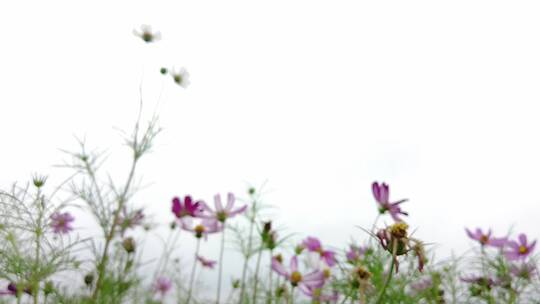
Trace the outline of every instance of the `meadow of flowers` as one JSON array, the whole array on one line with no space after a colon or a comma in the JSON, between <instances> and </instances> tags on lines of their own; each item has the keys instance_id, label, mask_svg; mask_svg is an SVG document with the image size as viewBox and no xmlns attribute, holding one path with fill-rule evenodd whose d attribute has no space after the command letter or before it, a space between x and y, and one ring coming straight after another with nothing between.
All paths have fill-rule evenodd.
<instances>
[{"instance_id":1,"label":"meadow of flowers","mask_svg":"<svg viewBox=\"0 0 540 304\"><path fill-rule=\"evenodd\" d=\"M235 303L239 304L262 303L540 303L540 280L535 252L536 240L526 234L494 234L489 227L467 227L461 237L468 238L476 245L462 255L436 261L431 244L443 240L422 240L415 237L414 228L407 224L408 211L414 211L414 202L406 205L407 199L390 199L390 186L383 181L358 186L372 189L373 201L364 203L372 206L374 218L372 225L359 224L351 242L339 248L329 246L322 240L306 231L303 238L285 231L264 213L268 205L261 202L265 192L253 187L246 189L245 193L216 193L211 203L185 193L170 193L171 202L161 202L170 209L170 217L159 224L168 226L169 234L158 259L147 261L140 254L146 249L139 236L152 230L146 210L133 207L133 197L141 190L137 181L140 163L154 147L154 141L161 131L157 112L146 123L142 118L142 100L139 115L131 132L124 136L125 145L129 148L131 164L125 181L117 181L103 173L106 164L104 154L90 152L82 140L78 151L64 151L68 158L62 166L73 173L69 178L58 185L52 185L46 176L36 174L26 183L13 185L0 191L0 303ZM74 213L75 208L85 213L94 220L98 237L81 238L75 227L78 220ZM157 71L183 88L189 86L189 75L185 69L162 68ZM146 25L133 32L145 45L160 41L161 35ZM213 272L215 289L202 288L197 275L203 270ZM216 260L203 255L200 248L215 240L219 242L219 254ZM241 271L230 277L224 275L223 265L227 263L239 263ZM190 250L176 244L180 233L192 236ZM234 242L242 259L233 259L225 246L226 242ZM187 268L178 263L178 254L189 263ZM393 221L389 226L380 224L383 218ZM153 273L147 271L149 262Z\"/></svg>"}]
</instances>

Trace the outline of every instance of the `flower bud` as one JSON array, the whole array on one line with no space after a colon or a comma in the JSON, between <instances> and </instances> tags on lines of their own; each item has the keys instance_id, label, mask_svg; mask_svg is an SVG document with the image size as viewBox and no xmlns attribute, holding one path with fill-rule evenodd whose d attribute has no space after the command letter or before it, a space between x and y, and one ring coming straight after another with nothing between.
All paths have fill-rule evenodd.
<instances>
[{"instance_id":1,"label":"flower bud","mask_svg":"<svg viewBox=\"0 0 540 304\"><path fill-rule=\"evenodd\" d=\"M126 251L129 254L134 253L136 248L135 244L135 240L131 237L126 237L122 242L122 246Z\"/></svg>"}]
</instances>

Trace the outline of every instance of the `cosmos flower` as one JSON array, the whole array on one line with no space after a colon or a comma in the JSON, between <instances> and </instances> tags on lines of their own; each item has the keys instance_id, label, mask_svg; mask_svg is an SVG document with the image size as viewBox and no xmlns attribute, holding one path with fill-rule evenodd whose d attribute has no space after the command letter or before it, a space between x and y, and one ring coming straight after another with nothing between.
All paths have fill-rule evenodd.
<instances>
[{"instance_id":1,"label":"cosmos flower","mask_svg":"<svg viewBox=\"0 0 540 304\"><path fill-rule=\"evenodd\" d=\"M410 284L410 286L414 291L418 293L423 291L433 286L433 282L432 277L425 277L427 278L420 279Z\"/></svg>"},{"instance_id":2,"label":"cosmos flower","mask_svg":"<svg viewBox=\"0 0 540 304\"><path fill-rule=\"evenodd\" d=\"M147 25L141 25L139 31L135 30L133 30L134 35L135 35L143 40L144 42L149 43L159 41L162 35L158 32L152 32L152 30L151 26Z\"/></svg>"},{"instance_id":3,"label":"cosmos flower","mask_svg":"<svg viewBox=\"0 0 540 304\"><path fill-rule=\"evenodd\" d=\"M218 221L214 219L200 219L197 224L193 224L193 219L190 217L185 217L180 220L181 228L187 231L193 232L196 238L200 238L204 236L206 241L208 234L215 233L222 231L224 227Z\"/></svg>"},{"instance_id":4,"label":"cosmos flower","mask_svg":"<svg viewBox=\"0 0 540 304\"><path fill-rule=\"evenodd\" d=\"M474 232L466 228L466 232L468 236L472 239L477 241L483 246L484 246L488 245L493 247L502 248L507 242L507 238L495 238L491 236L492 232L490 228L487 233L483 233L481 229L477 228Z\"/></svg>"},{"instance_id":5,"label":"cosmos flower","mask_svg":"<svg viewBox=\"0 0 540 304\"><path fill-rule=\"evenodd\" d=\"M409 214L403 211L402 211L399 205L402 203L407 201L407 199L403 199L396 202L390 202L389 195L389 187L385 182L380 185L375 181L372 185L372 191L376 201L379 205L379 213L383 214L388 211L394 220L395 221L401 221L400 214L406 216Z\"/></svg>"},{"instance_id":6,"label":"cosmos flower","mask_svg":"<svg viewBox=\"0 0 540 304\"><path fill-rule=\"evenodd\" d=\"M170 73L171 77L172 77L174 82L180 86L184 88L188 88L187 87L190 83L189 78L189 74L185 68L181 68L177 70L173 69Z\"/></svg>"},{"instance_id":7,"label":"cosmos flower","mask_svg":"<svg viewBox=\"0 0 540 304\"><path fill-rule=\"evenodd\" d=\"M7 287L6 290L0 290L0 295L8 295L17 296L18 291L19 291L16 284L12 282L10 282ZM28 288L24 288L23 292L28 294L32 296L32 292L31 288L27 287Z\"/></svg>"},{"instance_id":8,"label":"cosmos flower","mask_svg":"<svg viewBox=\"0 0 540 304\"><path fill-rule=\"evenodd\" d=\"M367 249L367 247L356 246L351 244L350 247L350 249L346 252L346 256L347 260L348 261L352 263L356 262L366 253Z\"/></svg>"},{"instance_id":9,"label":"cosmos flower","mask_svg":"<svg viewBox=\"0 0 540 304\"><path fill-rule=\"evenodd\" d=\"M514 264L510 266L510 272L515 276L526 280L530 280L537 272L537 268L535 264L533 263L523 263L519 265L520 266Z\"/></svg>"},{"instance_id":10,"label":"cosmos flower","mask_svg":"<svg viewBox=\"0 0 540 304\"><path fill-rule=\"evenodd\" d=\"M231 218L245 211L247 207L247 204L241 207L234 210L235 197L233 193L228 193L227 200L227 204L224 209L221 201L221 197L218 193L214 197L214 202L215 210L213 210L207 205L203 203L202 206L205 212L206 213L200 216L204 218L214 219L222 223L223 223L229 218Z\"/></svg>"},{"instance_id":11,"label":"cosmos flower","mask_svg":"<svg viewBox=\"0 0 540 304\"><path fill-rule=\"evenodd\" d=\"M513 241L508 241L506 245L509 250L505 251L505 254L508 260L514 260L523 259L530 255L531 252L533 251L536 244L536 240L531 243L528 243L527 236L521 232L518 237L519 242Z\"/></svg>"},{"instance_id":12,"label":"cosmos flower","mask_svg":"<svg viewBox=\"0 0 540 304\"><path fill-rule=\"evenodd\" d=\"M283 264L279 261L277 257L272 258L272 262L271 266L274 271L283 276L290 282L293 287L298 287L301 291L308 295L310 289L321 288L324 284L325 280L323 272L319 270L316 270L304 275L299 272L298 267L298 263L297 256L295 256L291 259L289 270L287 270Z\"/></svg>"},{"instance_id":13,"label":"cosmos flower","mask_svg":"<svg viewBox=\"0 0 540 304\"><path fill-rule=\"evenodd\" d=\"M161 294L162 296L166 294L171 289L172 285L172 284L171 280L165 277L159 277L154 284L154 291Z\"/></svg>"},{"instance_id":14,"label":"cosmos flower","mask_svg":"<svg viewBox=\"0 0 540 304\"><path fill-rule=\"evenodd\" d=\"M302 246L306 248L309 252L315 252L319 254L321 258L327 265L331 267L335 265L336 263L335 256L335 252L328 250L323 250L320 240L314 237L308 237L302 242Z\"/></svg>"},{"instance_id":15,"label":"cosmos flower","mask_svg":"<svg viewBox=\"0 0 540 304\"><path fill-rule=\"evenodd\" d=\"M188 195L184 197L183 203L178 197L174 197L172 201L172 211L177 218L182 218L187 216L194 217L198 217L202 214L203 210L202 206L204 202L200 201L194 202L191 197Z\"/></svg>"},{"instance_id":16,"label":"cosmos flower","mask_svg":"<svg viewBox=\"0 0 540 304\"><path fill-rule=\"evenodd\" d=\"M197 259L200 263L201 261L202 266L205 267L212 269L214 268L214 267L217 263L217 261L207 259L200 255L197 255Z\"/></svg>"},{"instance_id":17,"label":"cosmos flower","mask_svg":"<svg viewBox=\"0 0 540 304\"><path fill-rule=\"evenodd\" d=\"M71 214L67 212L63 213L59 213L57 212L51 215L51 221L50 225L53 229L53 232L57 234L65 234L73 230L73 227L71 226L71 222L73 222L74 218Z\"/></svg>"}]
</instances>

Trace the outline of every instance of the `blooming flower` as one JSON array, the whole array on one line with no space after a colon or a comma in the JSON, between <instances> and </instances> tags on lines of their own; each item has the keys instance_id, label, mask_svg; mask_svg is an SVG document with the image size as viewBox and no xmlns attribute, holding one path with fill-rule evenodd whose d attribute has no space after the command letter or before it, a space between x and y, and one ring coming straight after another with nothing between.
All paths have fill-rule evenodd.
<instances>
[{"instance_id":1,"label":"blooming flower","mask_svg":"<svg viewBox=\"0 0 540 304\"><path fill-rule=\"evenodd\" d=\"M241 207L233 210L234 207L235 197L233 193L228 193L228 197L227 204L224 209L221 201L221 197L218 193L214 197L214 202L215 210L213 210L207 205L203 203L202 206L206 214L204 214L200 217L207 218L212 218L222 223L224 223L227 219L232 217L245 211L247 207L247 204Z\"/></svg>"},{"instance_id":2,"label":"blooming flower","mask_svg":"<svg viewBox=\"0 0 540 304\"><path fill-rule=\"evenodd\" d=\"M5 290L0 291L0 295L10 295L17 296L18 291L19 291L16 284L12 282L10 282ZM26 294L32 295L32 291L30 287L27 287L23 289L23 292L28 293Z\"/></svg>"},{"instance_id":3,"label":"blooming flower","mask_svg":"<svg viewBox=\"0 0 540 304\"><path fill-rule=\"evenodd\" d=\"M522 264L518 266L514 264L510 266L510 271L514 276L525 279L525 280L529 280L531 279L533 275L537 273L537 269L535 264L531 263L522 263Z\"/></svg>"},{"instance_id":4,"label":"blooming flower","mask_svg":"<svg viewBox=\"0 0 540 304\"><path fill-rule=\"evenodd\" d=\"M196 238L201 238L203 235L206 241L207 235L211 233L216 233L222 231L224 227L218 221L214 219L201 219L198 224L194 225L192 218L187 217L180 220L182 229L187 231L194 232Z\"/></svg>"},{"instance_id":5,"label":"blooming flower","mask_svg":"<svg viewBox=\"0 0 540 304\"><path fill-rule=\"evenodd\" d=\"M388 211L394 220L395 221L401 221L400 214L408 216L408 213L402 211L399 205L402 203L407 201L407 199L403 199L396 202L390 202L389 197L389 187L385 182L380 185L375 181L372 185L372 191L376 201L379 205L379 212L382 214Z\"/></svg>"},{"instance_id":6,"label":"blooming flower","mask_svg":"<svg viewBox=\"0 0 540 304\"><path fill-rule=\"evenodd\" d=\"M313 252L319 253L320 257L324 260L327 265L331 267L335 265L336 263L335 257L335 253L333 251L327 250L323 250L320 240L314 237L308 237L302 242L302 246L308 249L308 251Z\"/></svg>"},{"instance_id":7,"label":"blooming flower","mask_svg":"<svg viewBox=\"0 0 540 304\"><path fill-rule=\"evenodd\" d=\"M362 255L364 255L367 250L367 247L361 247L350 244L350 248L346 253L346 257L349 262L353 263L359 260Z\"/></svg>"},{"instance_id":8,"label":"blooming flower","mask_svg":"<svg viewBox=\"0 0 540 304\"><path fill-rule=\"evenodd\" d=\"M141 25L140 30L141 31L133 30L133 33L147 43L158 41L161 37L161 34L158 32L152 32L152 30L151 26L147 25Z\"/></svg>"},{"instance_id":9,"label":"blooming flower","mask_svg":"<svg viewBox=\"0 0 540 304\"><path fill-rule=\"evenodd\" d=\"M506 245L510 248L505 253L507 259L511 260L524 259L533 251L536 244L536 240L529 244L526 235L522 233L518 237L519 243L515 241L508 241Z\"/></svg>"},{"instance_id":10,"label":"blooming flower","mask_svg":"<svg viewBox=\"0 0 540 304\"><path fill-rule=\"evenodd\" d=\"M201 201L193 202L192 197L188 195L184 197L184 203L178 197L174 197L172 201L172 211L176 216L177 218L181 218L187 216L194 217L198 217L202 214L203 210L202 206L204 202Z\"/></svg>"},{"instance_id":11,"label":"blooming flower","mask_svg":"<svg viewBox=\"0 0 540 304\"><path fill-rule=\"evenodd\" d=\"M159 277L154 284L154 291L159 293L163 296L164 295L171 289L172 285L172 284L171 280L165 277Z\"/></svg>"},{"instance_id":12,"label":"blooming flower","mask_svg":"<svg viewBox=\"0 0 540 304\"><path fill-rule=\"evenodd\" d=\"M477 228L474 233L470 230L466 228L466 232L468 236L472 239L477 241L483 246L489 245L490 246L501 248L507 243L507 238L495 238L491 236L492 230L491 232L491 228L487 233L483 233L481 229Z\"/></svg>"},{"instance_id":13,"label":"blooming flower","mask_svg":"<svg viewBox=\"0 0 540 304\"><path fill-rule=\"evenodd\" d=\"M207 259L202 256L198 255L197 254L197 259L200 263L201 261L202 266L205 267L212 269L213 269L217 261Z\"/></svg>"},{"instance_id":14,"label":"blooming flower","mask_svg":"<svg viewBox=\"0 0 540 304\"><path fill-rule=\"evenodd\" d=\"M290 282L293 287L297 287L296 286L306 294L309 294L309 289L320 288L324 285L324 275L322 271L318 270L313 271L307 274L303 275L298 271L298 265L297 256L294 256L290 262L290 271L288 271L282 263L276 257L272 258L272 262L271 266L274 271L283 276Z\"/></svg>"},{"instance_id":15,"label":"blooming flower","mask_svg":"<svg viewBox=\"0 0 540 304\"><path fill-rule=\"evenodd\" d=\"M64 234L69 232L73 230L73 227L71 226L71 222L73 222L74 218L71 214L67 212L63 213L59 213L57 212L51 215L51 221L50 225L53 229L53 232L57 234Z\"/></svg>"},{"instance_id":16,"label":"blooming flower","mask_svg":"<svg viewBox=\"0 0 540 304\"><path fill-rule=\"evenodd\" d=\"M175 83L184 88L186 88L190 84L189 79L189 74L185 68L181 68L178 70L173 69L170 73Z\"/></svg>"}]
</instances>

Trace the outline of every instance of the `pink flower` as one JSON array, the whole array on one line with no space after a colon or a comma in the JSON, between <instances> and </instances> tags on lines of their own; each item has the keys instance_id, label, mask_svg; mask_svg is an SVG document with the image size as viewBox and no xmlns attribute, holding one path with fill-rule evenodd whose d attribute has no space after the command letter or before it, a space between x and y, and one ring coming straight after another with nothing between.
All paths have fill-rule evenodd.
<instances>
[{"instance_id":1,"label":"pink flower","mask_svg":"<svg viewBox=\"0 0 540 304\"><path fill-rule=\"evenodd\" d=\"M184 197L184 201L183 204L179 197L174 197L172 201L172 211L176 216L178 218L182 218L187 216L194 217L198 217L202 214L203 210L202 205L205 203L201 201L193 202L192 197L188 195Z\"/></svg>"},{"instance_id":2,"label":"pink flower","mask_svg":"<svg viewBox=\"0 0 540 304\"><path fill-rule=\"evenodd\" d=\"M526 235L522 233L518 237L519 243L515 241L508 241L506 245L511 248L505 252L505 254L508 260L514 260L523 259L527 257L533 251L536 244L536 240L529 244Z\"/></svg>"},{"instance_id":3,"label":"pink flower","mask_svg":"<svg viewBox=\"0 0 540 304\"><path fill-rule=\"evenodd\" d=\"M316 270L304 275L301 274L298 269L298 265L297 256L294 256L290 262L290 271L287 271L283 264L279 261L277 257L273 257L271 266L274 271L283 276L290 282L293 287L298 286L305 294L309 294L309 289L320 288L324 285L325 280L323 271Z\"/></svg>"},{"instance_id":4,"label":"pink flower","mask_svg":"<svg viewBox=\"0 0 540 304\"><path fill-rule=\"evenodd\" d=\"M367 249L366 247L361 247L353 245L350 245L350 247L349 251L346 252L346 257L349 262L353 263L359 260L362 255L364 255Z\"/></svg>"},{"instance_id":5,"label":"pink flower","mask_svg":"<svg viewBox=\"0 0 540 304\"><path fill-rule=\"evenodd\" d=\"M466 228L466 232L468 236L472 239L477 241L483 246L489 245L494 247L501 248L507 243L507 238L497 238L491 237L491 232L492 234L491 228L487 233L483 233L481 229L479 228L478 227L474 233L470 230Z\"/></svg>"},{"instance_id":6,"label":"pink flower","mask_svg":"<svg viewBox=\"0 0 540 304\"><path fill-rule=\"evenodd\" d=\"M399 216L400 214L408 216L408 213L402 211L399 205L402 203L407 201L407 199L403 199L396 202L390 202L389 197L389 187L385 182L380 185L375 181L372 185L372 191L374 196L376 200L379 205L379 212L382 214L388 211L392 217L396 222L401 220Z\"/></svg>"},{"instance_id":7,"label":"pink flower","mask_svg":"<svg viewBox=\"0 0 540 304\"><path fill-rule=\"evenodd\" d=\"M203 235L206 241L208 234L212 233L216 233L222 231L224 227L218 221L214 219L203 219L199 220L198 224L194 224L192 218L187 217L180 220L181 225L182 229L195 233L195 238L201 238Z\"/></svg>"},{"instance_id":8,"label":"pink flower","mask_svg":"<svg viewBox=\"0 0 540 304\"><path fill-rule=\"evenodd\" d=\"M154 284L154 291L159 293L163 296L164 295L171 289L172 285L172 283L170 279L163 277L159 277Z\"/></svg>"},{"instance_id":9,"label":"pink flower","mask_svg":"<svg viewBox=\"0 0 540 304\"><path fill-rule=\"evenodd\" d=\"M208 214L201 215L201 217L209 218L213 218L217 220L223 224L227 219L235 216L245 211L247 207L247 204L241 207L233 210L235 201L235 197L233 193L228 193L227 200L227 204L224 209L221 201L221 197L218 193L214 197L214 202L215 210L212 210L209 206L204 203L202 205L203 209Z\"/></svg>"},{"instance_id":10,"label":"pink flower","mask_svg":"<svg viewBox=\"0 0 540 304\"><path fill-rule=\"evenodd\" d=\"M335 257L335 253L333 251L327 250L323 250L320 240L314 237L307 237L302 243L303 246L308 249L308 251L312 252L316 252L320 254L321 259L323 259L327 265L331 267L335 265L336 263Z\"/></svg>"},{"instance_id":11,"label":"pink flower","mask_svg":"<svg viewBox=\"0 0 540 304\"><path fill-rule=\"evenodd\" d=\"M214 267L217 263L217 261L206 259L203 257L199 255L197 255L197 259L200 263L201 261L202 266L205 267L212 269L214 268Z\"/></svg>"},{"instance_id":12,"label":"pink flower","mask_svg":"<svg viewBox=\"0 0 540 304\"><path fill-rule=\"evenodd\" d=\"M74 218L71 214L67 212L63 213L59 213L57 212L51 215L51 221L50 225L53 229L53 232L57 234L65 234L73 230L73 227L71 226L71 222L73 222Z\"/></svg>"}]
</instances>

